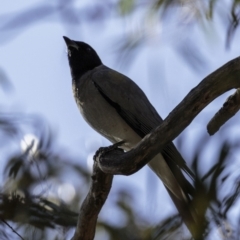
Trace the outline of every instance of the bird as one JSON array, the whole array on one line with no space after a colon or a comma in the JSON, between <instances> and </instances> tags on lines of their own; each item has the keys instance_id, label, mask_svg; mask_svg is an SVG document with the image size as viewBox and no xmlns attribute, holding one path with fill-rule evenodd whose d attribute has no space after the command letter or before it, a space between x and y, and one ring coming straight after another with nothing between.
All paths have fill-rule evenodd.
<instances>
[{"instance_id":1,"label":"bird","mask_svg":"<svg viewBox=\"0 0 240 240\"><path fill-rule=\"evenodd\" d=\"M145 94L136 83L126 76L104 65L97 53L90 45L84 42L72 40L64 35L63 37L67 47L68 60L72 79L72 86L74 98L82 116L85 120L93 129L113 143L117 143L123 141L123 143L120 147L125 151L129 151L141 141L144 137L161 124L163 120L150 102ZM197 219L196 212L191 205L192 198L195 190L192 184L185 176L187 174L194 179L194 175L177 149L171 141L147 164L161 180L190 232L194 232L194 224L197 224Z\"/></svg>"}]
</instances>

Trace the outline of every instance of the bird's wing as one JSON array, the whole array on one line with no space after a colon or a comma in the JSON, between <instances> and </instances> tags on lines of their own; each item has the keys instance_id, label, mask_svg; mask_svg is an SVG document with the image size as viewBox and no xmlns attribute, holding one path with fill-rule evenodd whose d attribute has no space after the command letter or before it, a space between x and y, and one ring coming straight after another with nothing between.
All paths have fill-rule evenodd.
<instances>
[{"instance_id":1,"label":"bird's wing","mask_svg":"<svg viewBox=\"0 0 240 240\"><path fill-rule=\"evenodd\" d=\"M132 80L121 74L111 69L110 72L107 67L104 66L95 71L93 75L92 74L92 79L96 87L102 95L117 111L124 119L135 131L140 137L143 137L151 131L154 127L159 125L162 121L162 120L147 98L143 92Z\"/></svg>"},{"instance_id":2,"label":"bird's wing","mask_svg":"<svg viewBox=\"0 0 240 240\"><path fill-rule=\"evenodd\" d=\"M161 124L162 120L143 92L132 80L121 74L115 71L110 69L103 65L99 67L94 71L92 73L91 79L98 90L108 103L115 108L118 113L137 134L141 137L143 137L152 131L156 127ZM156 172L159 177L158 170L166 172L160 177L167 182L164 183L174 203L185 222L192 231L193 222L197 222L195 210L191 208L190 204L191 204L190 196L194 195L194 188L185 177L180 169L184 170L188 175L193 176L191 171L186 164L180 153L179 153L172 142L164 147L161 153L169 168L162 169L164 162L159 162L156 167L156 162L152 162L153 160L149 163L150 167ZM179 195L179 189L181 192Z\"/></svg>"},{"instance_id":3,"label":"bird's wing","mask_svg":"<svg viewBox=\"0 0 240 240\"><path fill-rule=\"evenodd\" d=\"M103 65L99 67L92 73L91 78L93 82L98 90L107 101L116 109L119 114L138 135L143 138L155 128L160 125L162 121L163 121L142 90L130 79L124 75L118 72L108 68ZM193 176L193 174L186 164L180 153L178 152L173 143L170 143L164 147L164 148L161 152L163 156L171 166L173 172L175 175L179 171L178 166L183 170L190 176ZM182 175L181 179L185 179Z\"/></svg>"}]
</instances>

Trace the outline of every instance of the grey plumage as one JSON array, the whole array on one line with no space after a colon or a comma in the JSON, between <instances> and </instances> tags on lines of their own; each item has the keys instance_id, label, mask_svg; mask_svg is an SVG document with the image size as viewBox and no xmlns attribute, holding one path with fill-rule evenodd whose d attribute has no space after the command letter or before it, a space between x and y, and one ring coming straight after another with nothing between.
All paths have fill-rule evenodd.
<instances>
[{"instance_id":1,"label":"grey plumage","mask_svg":"<svg viewBox=\"0 0 240 240\"><path fill-rule=\"evenodd\" d=\"M74 41L64 37L67 45L69 53L68 57L73 81L73 91L76 102L81 113L90 126L113 143L124 141L123 149L127 151L134 147L141 139L155 128L160 125L163 120L149 101L144 93L132 80L118 72L111 69L103 65L96 52L86 43ZM194 176L187 166L181 155L177 150L173 143L170 143L158 154L148 164L163 182L181 215L188 226L196 222L196 212L189 206L194 189L182 172L181 169L190 176Z\"/></svg>"}]
</instances>

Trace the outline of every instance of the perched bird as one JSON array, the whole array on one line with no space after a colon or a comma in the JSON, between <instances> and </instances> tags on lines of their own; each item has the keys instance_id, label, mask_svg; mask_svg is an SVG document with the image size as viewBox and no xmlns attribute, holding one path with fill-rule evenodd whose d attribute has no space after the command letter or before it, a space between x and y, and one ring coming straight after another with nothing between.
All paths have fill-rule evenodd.
<instances>
[{"instance_id":1,"label":"perched bird","mask_svg":"<svg viewBox=\"0 0 240 240\"><path fill-rule=\"evenodd\" d=\"M94 49L86 43L72 40L66 37L63 37L66 43L68 51L68 57L72 80L73 93L78 107L83 117L90 126L114 144L123 140L125 142L120 147L127 151L134 147L141 139L159 125L163 121L142 90L130 79L126 76L105 66ZM194 189L184 175L181 170L185 171L188 175L192 176L193 174L176 148L173 143L170 143L148 163L149 167L154 171L164 184L170 196L188 228L192 228L196 220L195 212L190 205L191 199Z\"/></svg>"}]
</instances>

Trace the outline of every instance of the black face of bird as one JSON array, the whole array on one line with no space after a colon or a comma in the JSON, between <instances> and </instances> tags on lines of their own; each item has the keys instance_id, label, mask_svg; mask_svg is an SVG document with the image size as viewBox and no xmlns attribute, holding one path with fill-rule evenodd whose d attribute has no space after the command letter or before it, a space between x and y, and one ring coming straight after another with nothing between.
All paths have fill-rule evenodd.
<instances>
[{"instance_id":1,"label":"black face of bird","mask_svg":"<svg viewBox=\"0 0 240 240\"><path fill-rule=\"evenodd\" d=\"M102 63L99 57L94 49L89 45L83 42L77 41L72 40L64 36L65 37L63 37L66 43L68 50L68 57L69 63L71 70L72 77L76 79L80 78L83 74L89 71L102 64Z\"/></svg>"}]
</instances>

